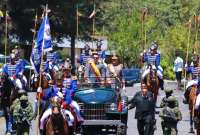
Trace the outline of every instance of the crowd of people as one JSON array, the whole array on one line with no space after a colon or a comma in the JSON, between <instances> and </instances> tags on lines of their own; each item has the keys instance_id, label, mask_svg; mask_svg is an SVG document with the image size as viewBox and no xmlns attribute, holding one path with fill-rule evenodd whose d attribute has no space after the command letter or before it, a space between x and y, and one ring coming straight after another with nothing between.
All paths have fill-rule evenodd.
<instances>
[{"instance_id":1,"label":"crowd of people","mask_svg":"<svg viewBox=\"0 0 200 135\"><path fill-rule=\"evenodd\" d=\"M67 119L66 120L67 124L73 129L73 133L77 131L74 126L75 121L79 124L83 123L84 121L79 104L74 99L74 94L80 85L87 84L91 84L95 87L103 86L120 89L119 92L125 91L125 82L122 75L123 66L115 53L108 59L104 51L101 50L101 46L97 46L97 49L92 50L87 44L84 49L84 53L81 54L80 59L78 59L76 67L72 66L68 57L62 63L58 61L59 58L58 53L51 51L44 55L44 57L40 74L34 73L31 78L31 86L37 89L37 96L36 96L34 108L28 99L28 86L26 76L24 75L25 67L25 62L20 57L20 52L18 48L15 48L10 55L10 61L1 68L0 80L1 86L1 95L6 92L3 90L7 87L12 88L12 92L1 98L1 103L5 104L3 108L6 114L6 132L10 133L16 130L17 135L29 134L29 129L31 125L31 121L39 115L39 124L40 134L43 135L45 131L45 125L47 120L53 113L53 108L58 107ZM137 120L138 131L140 135L153 135L156 128L156 99L154 91L149 90L154 87L149 87L148 76L150 73L150 79L155 80L155 84L158 80L160 89L164 90L163 70L160 64L161 55L156 42L153 42L149 50L145 51L141 54L141 60L145 65L144 71L141 77L141 91L137 92L134 96L128 103L128 109L136 108L135 117ZM194 107L194 111L197 112L200 104L200 96L198 90L200 83L199 75L200 71L200 60L197 54L193 55L192 59L192 63L190 66L186 65L183 67L184 63L179 53L176 53L176 58L174 62L174 70L177 81L177 89L180 90L181 86L182 72L185 71L191 75L191 79L186 86L185 97L185 103L189 102L192 88L197 87L196 96L196 101ZM161 124L164 135L175 135L178 133L177 126L178 122L182 119L178 101L175 96L172 95L173 91L165 89L166 96L161 101L160 106L161 110L159 116L161 119ZM4 101L9 99L10 102L7 105ZM116 80L118 80L118 84L116 84ZM16 93L12 95L13 91ZM156 79L152 76L155 75Z\"/></svg>"}]
</instances>

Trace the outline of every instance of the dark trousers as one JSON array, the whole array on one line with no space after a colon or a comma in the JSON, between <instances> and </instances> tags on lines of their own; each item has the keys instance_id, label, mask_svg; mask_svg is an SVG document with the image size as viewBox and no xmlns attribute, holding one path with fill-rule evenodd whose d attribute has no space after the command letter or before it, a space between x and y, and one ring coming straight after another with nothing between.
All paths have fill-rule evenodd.
<instances>
[{"instance_id":1,"label":"dark trousers","mask_svg":"<svg viewBox=\"0 0 200 135\"><path fill-rule=\"evenodd\" d=\"M137 126L139 134L140 135L153 135L154 133L154 125L152 121L153 120L148 117L145 118L140 120L137 120Z\"/></svg>"}]
</instances>

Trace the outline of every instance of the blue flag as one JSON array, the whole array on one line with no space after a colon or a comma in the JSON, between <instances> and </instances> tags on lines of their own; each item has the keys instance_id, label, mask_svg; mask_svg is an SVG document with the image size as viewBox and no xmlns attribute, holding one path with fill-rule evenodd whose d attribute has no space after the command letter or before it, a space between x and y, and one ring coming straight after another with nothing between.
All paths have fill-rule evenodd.
<instances>
[{"instance_id":1,"label":"blue flag","mask_svg":"<svg viewBox=\"0 0 200 135\"><path fill-rule=\"evenodd\" d=\"M38 32L36 41L37 43L32 50L31 56L30 60L36 74L39 74L40 72L40 67L42 60L41 61L42 55L43 52L47 52L52 50L51 38L50 31L50 27L48 17L47 15L43 20Z\"/></svg>"}]
</instances>

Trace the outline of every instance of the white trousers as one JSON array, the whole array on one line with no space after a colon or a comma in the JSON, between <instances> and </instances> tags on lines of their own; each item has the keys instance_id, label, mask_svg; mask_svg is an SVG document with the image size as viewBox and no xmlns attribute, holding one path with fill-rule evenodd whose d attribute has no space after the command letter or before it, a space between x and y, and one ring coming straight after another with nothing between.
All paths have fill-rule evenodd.
<instances>
[{"instance_id":1,"label":"white trousers","mask_svg":"<svg viewBox=\"0 0 200 135\"><path fill-rule=\"evenodd\" d=\"M153 69L156 69L157 71L157 73L156 73L159 78L162 79L163 79L163 72L162 74L163 70L161 66L158 66L158 67L158 71L155 66L153 66ZM150 70L148 67L143 73L142 76L142 78L145 78L146 75L149 74Z\"/></svg>"},{"instance_id":2,"label":"white trousers","mask_svg":"<svg viewBox=\"0 0 200 135\"><path fill-rule=\"evenodd\" d=\"M43 114L40 120L40 129L43 130L44 128L45 122L47 118L51 115L52 115L52 109L50 108L48 108ZM69 120L67 120L68 123L71 127L73 122L74 122L74 118L71 112L67 110L62 111L64 112L64 115L68 115L69 116Z\"/></svg>"}]
</instances>

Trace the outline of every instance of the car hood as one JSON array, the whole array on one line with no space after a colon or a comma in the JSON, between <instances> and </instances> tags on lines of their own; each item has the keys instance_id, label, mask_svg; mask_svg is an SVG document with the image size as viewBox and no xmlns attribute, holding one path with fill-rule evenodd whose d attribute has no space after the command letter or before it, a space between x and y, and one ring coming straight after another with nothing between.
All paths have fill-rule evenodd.
<instances>
[{"instance_id":1,"label":"car hood","mask_svg":"<svg viewBox=\"0 0 200 135\"><path fill-rule=\"evenodd\" d=\"M92 89L85 89L76 91L74 97L75 95L75 99L86 104L102 104L110 101L114 99L115 95L114 91L112 89L104 88L96 88Z\"/></svg>"}]
</instances>

